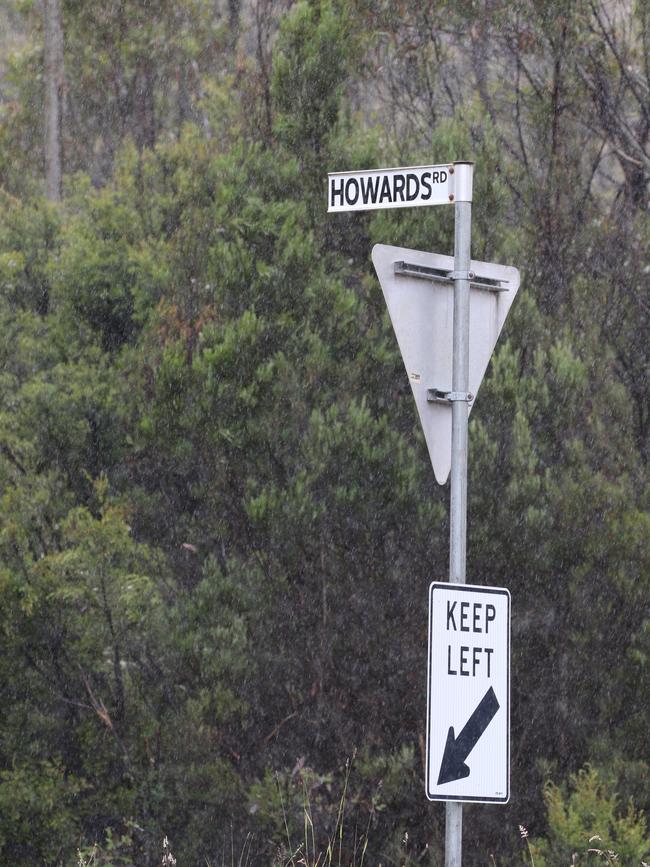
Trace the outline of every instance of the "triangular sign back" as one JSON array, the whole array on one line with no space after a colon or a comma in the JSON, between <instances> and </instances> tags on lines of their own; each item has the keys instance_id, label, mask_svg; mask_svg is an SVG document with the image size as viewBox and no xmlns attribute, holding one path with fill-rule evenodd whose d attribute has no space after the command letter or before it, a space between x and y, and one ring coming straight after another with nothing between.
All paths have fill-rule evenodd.
<instances>
[{"instance_id":1,"label":"triangular sign back","mask_svg":"<svg viewBox=\"0 0 650 867\"><path fill-rule=\"evenodd\" d=\"M386 302L418 410L435 476L439 484L445 484L451 468L451 403L429 402L427 393L431 388L445 393L452 390L453 310L454 281L450 276L454 268L454 257L377 244L372 250L372 258ZM475 275L470 284L469 379L469 391L476 396L498 338L519 286L519 273L517 268L472 260L470 269Z\"/></svg>"}]
</instances>

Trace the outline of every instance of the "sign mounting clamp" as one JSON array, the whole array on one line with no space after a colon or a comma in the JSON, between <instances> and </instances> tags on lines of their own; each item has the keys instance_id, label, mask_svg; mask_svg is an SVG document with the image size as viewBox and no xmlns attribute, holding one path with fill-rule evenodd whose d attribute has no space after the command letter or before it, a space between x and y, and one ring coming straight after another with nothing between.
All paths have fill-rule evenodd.
<instances>
[{"instance_id":1,"label":"sign mounting clamp","mask_svg":"<svg viewBox=\"0 0 650 867\"><path fill-rule=\"evenodd\" d=\"M432 388L427 390L427 401L430 403L452 403L457 401L472 402L475 396L470 392L450 391L446 391Z\"/></svg>"}]
</instances>

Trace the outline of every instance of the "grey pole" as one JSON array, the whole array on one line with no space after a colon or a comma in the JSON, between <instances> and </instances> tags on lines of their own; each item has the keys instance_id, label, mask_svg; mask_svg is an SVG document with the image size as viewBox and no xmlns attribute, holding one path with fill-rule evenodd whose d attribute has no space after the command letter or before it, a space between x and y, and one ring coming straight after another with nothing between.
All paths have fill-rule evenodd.
<instances>
[{"instance_id":1,"label":"grey pole","mask_svg":"<svg viewBox=\"0 0 650 867\"><path fill-rule=\"evenodd\" d=\"M464 162L454 162L455 186L454 300L452 391L466 397L452 401L452 435L450 525L450 583L465 583L466 577L467 484L468 434L469 309L470 302L471 222L473 164ZM446 804L445 867L462 867L462 804L448 800Z\"/></svg>"}]
</instances>

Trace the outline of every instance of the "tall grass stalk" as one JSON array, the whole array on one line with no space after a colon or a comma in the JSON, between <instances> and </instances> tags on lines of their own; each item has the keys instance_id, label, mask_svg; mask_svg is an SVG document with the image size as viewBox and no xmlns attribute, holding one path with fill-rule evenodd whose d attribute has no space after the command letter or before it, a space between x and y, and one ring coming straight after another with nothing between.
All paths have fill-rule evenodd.
<instances>
[{"instance_id":1,"label":"tall grass stalk","mask_svg":"<svg viewBox=\"0 0 650 867\"><path fill-rule=\"evenodd\" d=\"M521 838L526 842L529 857L531 863L531 867L534 867L534 860L531 848L529 838L528 840L529 835L528 831L525 826L519 824L519 830Z\"/></svg>"},{"instance_id":2,"label":"tall grass stalk","mask_svg":"<svg viewBox=\"0 0 650 867\"><path fill-rule=\"evenodd\" d=\"M608 850L597 848L589 848L587 851L598 855L605 860L608 865L618 865L618 856L612 850ZM596 841L602 842L602 837L595 835L589 839L589 843Z\"/></svg>"},{"instance_id":3,"label":"tall grass stalk","mask_svg":"<svg viewBox=\"0 0 650 867\"><path fill-rule=\"evenodd\" d=\"M351 768L351 762L347 760L343 788L338 804L335 827L332 833L328 835L325 851L318 851L317 838L309 792L305 781L303 778L303 840L295 849L291 836L284 799L278 778L277 782L288 849L288 854L280 865L276 863L275 867L342 867L343 850L345 831L345 810L348 794L348 787ZM345 867L363 867L368 845L368 834L372 817L372 811L368 818L368 823L364 834L360 838L355 826L352 851L354 859Z\"/></svg>"}]
</instances>

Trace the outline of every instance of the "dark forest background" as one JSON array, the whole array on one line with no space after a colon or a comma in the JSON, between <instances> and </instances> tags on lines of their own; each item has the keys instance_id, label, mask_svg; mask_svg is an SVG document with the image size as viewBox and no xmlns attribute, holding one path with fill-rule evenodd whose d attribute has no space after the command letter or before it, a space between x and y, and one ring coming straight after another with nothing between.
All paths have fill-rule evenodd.
<instances>
[{"instance_id":1,"label":"dark forest background","mask_svg":"<svg viewBox=\"0 0 650 867\"><path fill-rule=\"evenodd\" d=\"M402 364L369 257L374 242L452 253L453 208L327 215L326 172L380 166L476 161L472 256L521 268L522 284L470 421L468 582L508 587L513 597L512 794L508 807L468 806L463 813L466 867L536 862L536 867L602 863L611 848L625 866L648 860L648 718L650 533L648 344L650 300L650 3L609 0L400 0L147 0L5 0L0 17L0 857L4 865L159 865L166 835L179 865L323 863L334 834L343 864L441 865L445 807L426 803L423 786L428 584L448 577L448 489L436 486Z\"/></svg>"}]
</instances>

